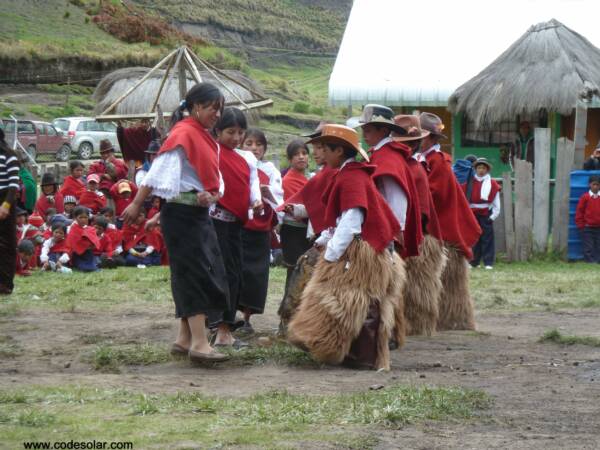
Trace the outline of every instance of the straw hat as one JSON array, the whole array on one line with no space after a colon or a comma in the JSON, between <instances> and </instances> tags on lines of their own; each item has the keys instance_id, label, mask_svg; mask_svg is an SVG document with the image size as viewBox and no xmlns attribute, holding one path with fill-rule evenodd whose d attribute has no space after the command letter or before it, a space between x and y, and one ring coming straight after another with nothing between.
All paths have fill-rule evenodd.
<instances>
[{"instance_id":1,"label":"straw hat","mask_svg":"<svg viewBox=\"0 0 600 450\"><path fill-rule=\"evenodd\" d=\"M350 146L358 152L367 162L370 160L368 154L360 145L358 133L353 129L342 125L330 124L322 126L321 135L310 140L306 143L320 142L326 144L337 144Z\"/></svg>"},{"instance_id":2,"label":"straw hat","mask_svg":"<svg viewBox=\"0 0 600 450\"><path fill-rule=\"evenodd\" d=\"M399 126L406 130L407 136L399 136L392 138L397 142L402 142L418 140L422 139L430 134L430 132L421 128L419 117L412 115L398 115L394 117L394 122Z\"/></svg>"}]
</instances>

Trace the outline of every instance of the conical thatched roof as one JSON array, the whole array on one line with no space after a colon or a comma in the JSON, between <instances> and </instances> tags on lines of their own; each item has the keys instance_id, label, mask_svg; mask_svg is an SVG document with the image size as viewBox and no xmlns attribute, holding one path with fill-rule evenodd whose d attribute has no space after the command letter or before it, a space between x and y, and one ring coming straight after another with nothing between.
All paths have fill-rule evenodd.
<instances>
[{"instance_id":1,"label":"conical thatched roof","mask_svg":"<svg viewBox=\"0 0 600 450\"><path fill-rule=\"evenodd\" d=\"M458 88L449 98L449 110L454 113L464 112L477 123L493 123L513 118L518 114L534 114L542 109L567 115L571 113L580 98L589 99L600 92L600 51L585 38L553 18L551 21L534 25L517 41L479 74Z\"/></svg>"},{"instance_id":2,"label":"conical thatched roof","mask_svg":"<svg viewBox=\"0 0 600 450\"><path fill-rule=\"evenodd\" d=\"M117 70L109 74L102 79L96 88L93 97L96 102L95 113L99 114L103 111L147 74L151 69L143 67L132 67ZM165 74L165 70L158 70L138 88L119 103L115 109L114 114L133 115L151 111L162 80ZM159 99L159 103L163 111L173 111L178 107L180 101L178 75L174 74L173 78L166 82ZM255 82L238 71L226 70L225 73L230 77L249 87L255 91L260 92L260 89ZM226 79L222 81L245 102L252 99L254 95L240 85ZM210 82L221 88L227 102L235 102L236 98L230 93L208 72L201 71L200 75L203 81ZM190 88L197 83L189 76L187 82L187 88Z\"/></svg>"}]
</instances>

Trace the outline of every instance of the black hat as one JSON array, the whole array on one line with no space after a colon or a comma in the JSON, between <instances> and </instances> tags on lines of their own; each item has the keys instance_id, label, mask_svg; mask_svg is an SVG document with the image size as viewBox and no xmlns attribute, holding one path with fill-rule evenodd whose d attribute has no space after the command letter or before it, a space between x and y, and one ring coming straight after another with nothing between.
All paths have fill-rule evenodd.
<instances>
[{"instance_id":1,"label":"black hat","mask_svg":"<svg viewBox=\"0 0 600 450\"><path fill-rule=\"evenodd\" d=\"M58 185L58 183L52 173L44 173L42 177L41 184L41 186L50 185L54 185L54 186Z\"/></svg>"},{"instance_id":2,"label":"black hat","mask_svg":"<svg viewBox=\"0 0 600 450\"><path fill-rule=\"evenodd\" d=\"M15 210L16 214L16 216L27 215L28 213L27 211L17 206Z\"/></svg>"},{"instance_id":3,"label":"black hat","mask_svg":"<svg viewBox=\"0 0 600 450\"><path fill-rule=\"evenodd\" d=\"M150 154L157 154L161 146L159 140L155 139L150 142L147 149L146 148L145 153Z\"/></svg>"},{"instance_id":4,"label":"black hat","mask_svg":"<svg viewBox=\"0 0 600 450\"><path fill-rule=\"evenodd\" d=\"M5 133L4 133L3 129L0 128L0 141L5 141Z\"/></svg>"},{"instance_id":5,"label":"black hat","mask_svg":"<svg viewBox=\"0 0 600 450\"><path fill-rule=\"evenodd\" d=\"M18 252L24 253L28 255L32 255L34 252L34 245L32 241L27 239L23 239L18 245Z\"/></svg>"}]
</instances>

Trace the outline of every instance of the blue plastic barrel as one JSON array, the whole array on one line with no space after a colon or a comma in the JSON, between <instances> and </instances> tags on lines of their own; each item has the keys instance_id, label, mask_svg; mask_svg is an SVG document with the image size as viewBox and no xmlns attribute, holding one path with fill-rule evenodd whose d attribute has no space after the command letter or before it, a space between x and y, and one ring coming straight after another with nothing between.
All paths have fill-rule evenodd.
<instances>
[{"instance_id":1,"label":"blue plastic barrel","mask_svg":"<svg viewBox=\"0 0 600 450\"><path fill-rule=\"evenodd\" d=\"M581 196L589 190L589 177L592 175L596 175L600 176L600 171L589 171L579 170L571 172L570 177L569 217L568 255L568 259L575 261L583 259L581 236L580 232L577 228L575 222L575 216L578 203Z\"/></svg>"}]
</instances>

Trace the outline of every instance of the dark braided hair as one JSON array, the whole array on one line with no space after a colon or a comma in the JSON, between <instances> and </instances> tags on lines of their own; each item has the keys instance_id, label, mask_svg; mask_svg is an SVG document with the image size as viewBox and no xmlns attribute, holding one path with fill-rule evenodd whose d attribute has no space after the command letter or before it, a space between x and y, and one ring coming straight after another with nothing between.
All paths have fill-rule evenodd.
<instances>
[{"instance_id":1,"label":"dark braided hair","mask_svg":"<svg viewBox=\"0 0 600 450\"><path fill-rule=\"evenodd\" d=\"M179 107L173 112L171 120L171 127L184 118L184 111L188 111L190 113L195 105L199 104L203 106L211 104L219 104L219 107L222 111L224 103L224 97L220 90L215 86L209 83L199 83L192 87L186 94Z\"/></svg>"}]
</instances>

